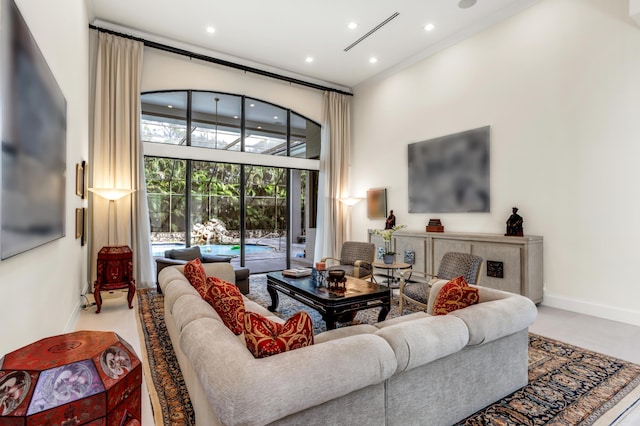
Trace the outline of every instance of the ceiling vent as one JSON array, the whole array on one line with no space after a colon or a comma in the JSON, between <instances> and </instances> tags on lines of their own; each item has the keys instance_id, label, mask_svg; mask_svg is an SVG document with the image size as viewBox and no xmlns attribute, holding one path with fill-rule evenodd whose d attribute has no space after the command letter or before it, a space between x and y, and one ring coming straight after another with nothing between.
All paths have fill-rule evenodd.
<instances>
[{"instance_id":1,"label":"ceiling vent","mask_svg":"<svg viewBox=\"0 0 640 426\"><path fill-rule=\"evenodd\" d=\"M464 9L469 8L475 5L477 0L460 0L458 4L459 8L463 8Z\"/></svg>"},{"instance_id":2,"label":"ceiling vent","mask_svg":"<svg viewBox=\"0 0 640 426\"><path fill-rule=\"evenodd\" d=\"M399 16L399 12L396 12L387 18L375 27L369 31L357 40L350 45L345 48L344 51L347 52L354 47L370 36L377 31L390 22L398 16Z\"/></svg>"}]
</instances>

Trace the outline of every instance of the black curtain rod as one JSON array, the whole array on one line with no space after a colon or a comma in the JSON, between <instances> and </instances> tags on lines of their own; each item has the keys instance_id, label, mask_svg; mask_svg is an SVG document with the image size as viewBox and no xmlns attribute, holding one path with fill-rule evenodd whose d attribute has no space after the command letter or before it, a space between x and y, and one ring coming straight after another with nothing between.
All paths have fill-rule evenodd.
<instances>
[{"instance_id":1,"label":"black curtain rod","mask_svg":"<svg viewBox=\"0 0 640 426\"><path fill-rule=\"evenodd\" d=\"M350 96L354 95L348 92L333 88L274 73L256 68L247 66L224 60L178 48L148 40L138 37L99 27L89 23L89 28L98 31L141 42L146 46L168 52L228 67L292 83L324 91L329 91Z\"/></svg>"}]
</instances>

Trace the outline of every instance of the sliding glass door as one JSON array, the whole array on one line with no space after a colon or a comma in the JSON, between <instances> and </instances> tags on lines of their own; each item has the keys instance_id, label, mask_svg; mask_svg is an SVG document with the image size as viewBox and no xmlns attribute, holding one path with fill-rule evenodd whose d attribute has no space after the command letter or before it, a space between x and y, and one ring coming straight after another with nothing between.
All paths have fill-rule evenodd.
<instances>
[{"instance_id":1,"label":"sliding glass door","mask_svg":"<svg viewBox=\"0 0 640 426\"><path fill-rule=\"evenodd\" d=\"M282 168L254 166L244 166L245 186L245 265L253 271L266 271L281 270L287 268L287 236L288 232L287 197L287 170Z\"/></svg>"}]
</instances>

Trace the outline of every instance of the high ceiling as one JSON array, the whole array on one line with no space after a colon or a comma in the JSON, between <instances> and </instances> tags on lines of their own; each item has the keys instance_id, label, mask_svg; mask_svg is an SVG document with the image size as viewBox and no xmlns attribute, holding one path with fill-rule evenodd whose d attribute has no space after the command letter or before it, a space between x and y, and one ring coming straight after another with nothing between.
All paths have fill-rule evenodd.
<instances>
[{"instance_id":1,"label":"high ceiling","mask_svg":"<svg viewBox=\"0 0 640 426\"><path fill-rule=\"evenodd\" d=\"M178 41L345 87L352 87L390 69L426 56L452 44L529 6L538 0L479 0L470 8L460 8L457 0L328 0L322 1L296 0L278 0L271 2L259 0L226 1L210 0L87 0L90 12L95 18ZM345 53L346 48L389 18L393 19ZM431 32L425 29L426 24L434 24ZM353 30L348 27L351 22L357 25ZM376 58L378 62L372 63L370 58Z\"/></svg>"}]
</instances>

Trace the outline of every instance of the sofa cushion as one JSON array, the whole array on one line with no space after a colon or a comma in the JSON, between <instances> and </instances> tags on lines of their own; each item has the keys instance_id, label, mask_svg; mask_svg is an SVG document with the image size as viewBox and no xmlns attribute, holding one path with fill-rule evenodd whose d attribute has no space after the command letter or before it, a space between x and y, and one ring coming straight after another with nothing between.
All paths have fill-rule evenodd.
<instances>
[{"instance_id":1,"label":"sofa cushion","mask_svg":"<svg viewBox=\"0 0 640 426\"><path fill-rule=\"evenodd\" d=\"M222 322L221 316L204 300L198 295L183 295L174 303L173 312L174 321L179 331L180 331L188 324L193 321L203 317L212 318Z\"/></svg>"},{"instance_id":2,"label":"sofa cushion","mask_svg":"<svg viewBox=\"0 0 640 426\"><path fill-rule=\"evenodd\" d=\"M234 268L231 264L227 263L217 262L219 263L203 263L202 266L207 276L214 276L219 278L229 283L237 284L236 280L236 276Z\"/></svg>"},{"instance_id":3,"label":"sofa cushion","mask_svg":"<svg viewBox=\"0 0 640 426\"><path fill-rule=\"evenodd\" d=\"M245 297L244 300L245 308L245 312L252 312L257 313L273 321L283 324L286 322L284 320L273 313L263 306Z\"/></svg>"},{"instance_id":4,"label":"sofa cushion","mask_svg":"<svg viewBox=\"0 0 640 426\"><path fill-rule=\"evenodd\" d=\"M194 287L190 284L182 274L180 274L181 278L179 279L174 279L163 286L164 302L165 309L168 309L170 313L173 313L173 308L177 300L184 295L194 295L201 298L201 297Z\"/></svg>"},{"instance_id":5,"label":"sofa cushion","mask_svg":"<svg viewBox=\"0 0 640 426\"><path fill-rule=\"evenodd\" d=\"M450 316L456 316L464 321L469 331L469 345L476 345L485 344L525 329L534 322L537 315L536 305L527 297L498 290L477 286L480 296L480 303L451 313Z\"/></svg>"},{"instance_id":6,"label":"sofa cushion","mask_svg":"<svg viewBox=\"0 0 640 426\"><path fill-rule=\"evenodd\" d=\"M201 261L203 260L199 246L196 246L188 248L180 249L165 250L165 257L172 259L185 260L185 261L197 259Z\"/></svg>"},{"instance_id":7,"label":"sofa cushion","mask_svg":"<svg viewBox=\"0 0 640 426\"><path fill-rule=\"evenodd\" d=\"M195 259L187 262L184 266L183 273L190 283L198 292L203 297L205 293L207 288L207 278L205 270L202 265L201 261L199 259Z\"/></svg>"},{"instance_id":8,"label":"sofa cushion","mask_svg":"<svg viewBox=\"0 0 640 426\"><path fill-rule=\"evenodd\" d=\"M360 324L346 327L342 327L335 329L326 331L314 336L314 344L317 344L361 334L373 334L378 330L375 326L367 324Z\"/></svg>"},{"instance_id":9,"label":"sofa cushion","mask_svg":"<svg viewBox=\"0 0 640 426\"><path fill-rule=\"evenodd\" d=\"M207 277L208 288L203 298L211 305L221 318L224 324L236 335L240 335L244 330L244 321L245 309L242 295L236 286L221 279L216 277Z\"/></svg>"},{"instance_id":10,"label":"sofa cushion","mask_svg":"<svg viewBox=\"0 0 640 426\"><path fill-rule=\"evenodd\" d=\"M376 323L374 326L380 329L401 323L411 321L422 318L430 317L430 315L422 311L417 312L410 314L401 316L380 322Z\"/></svg>"},{"instance_id":11,"label":"sofa cushion","mask_svg":"<svg viewBox=\"0 0 640 426\"><path fill-rule=\"evenodd\" d=\"M259 314L251 312L247 312L244 317L245 323L245 338L247 347L252 354L257 358L262 358L300 348L313 345L313 325L310 317L305 311L300 311L294 315L282 325L272 321Z\"/></svg>"},{"instance_id":12,"label":"sofa cushion","mask_svg":"<svg viewBox=\"0 0 640 426\"><path fill-rule=\"evenodd\" d=\"M464 308L474 304L477 304L479 299L477 288L470 287L462 275L451 280L441 288L437 295L433 308L433 315L445 315L456 310Z\"/></svg>"},{"instance_id":13,"label":"sofa cushion","mask_svg":"<svg viewBox=\"0 0 640 426\"><path fill-rule=\"evenodd\" d=\"M466 325L461 319L450 315L444 316L427 316L410 321L402 322L379 329L375 334L385 339L394 352L397 360L397 373L422 366L461 350L466 346L469 340L469 333Z\"/></svg>"}]
</instances>

